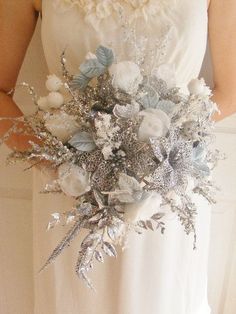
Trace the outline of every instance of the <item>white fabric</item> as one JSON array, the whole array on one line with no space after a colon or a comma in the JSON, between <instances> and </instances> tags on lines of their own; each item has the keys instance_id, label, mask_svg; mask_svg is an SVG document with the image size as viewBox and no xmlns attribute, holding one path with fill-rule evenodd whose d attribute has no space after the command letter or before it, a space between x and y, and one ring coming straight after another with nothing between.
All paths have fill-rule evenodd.
<instances>
[{"instance_id":1,"label":"white fabric","mask_svg":"<svg viewBox=\"0 0 236 314\"><path fill-rule=\"evenodd\" d=\"M210 227L211 206L201 196L195 195L194 200L198 203L197 234L197 250L192 250L193 238L186 235L177 217L172 214L166 215L166 230L164 236L158 232L147 232L142 235L131 234L129 240L129 248L118 252L118 259L106 258L104 264L96 264L91 276L97 290L96 294L87 289L74 273L74 267L83 233L72 246L57 259L55 263L39 274L37 272L65 232L64 226L46 233L45 228L51 212L66 211L72 202L62 195L44 195L37 193L47 181L47 177L35 170L34 177L34 243L35 287L35 314L147 314L210 314L207 296L207 267ZM122 29L117 18L117 5L123 5L133 24L137 26L137 37L145 34L149 46L146 62L146 71L150 70L148 62L155 39L163 33L163 29L170 25L169 39L166 43L166 54L155 62L152 67L163 62L173 64L177 73L177 84L182 87L191 79L198 76L205 51L207 35L207 0L194 1L184 0L126 0L122 1L96 0L85 1L79 0L43 0L42 37L44 51L50 72L61 76L59 59L61 52L65 47L68 61L68 68L74 73L78 71L78 67L88 51L94 51L99 44L112 45L120 59L127 59L129 55L128 45L122 41Z\"/></svg>"}]
</instances>

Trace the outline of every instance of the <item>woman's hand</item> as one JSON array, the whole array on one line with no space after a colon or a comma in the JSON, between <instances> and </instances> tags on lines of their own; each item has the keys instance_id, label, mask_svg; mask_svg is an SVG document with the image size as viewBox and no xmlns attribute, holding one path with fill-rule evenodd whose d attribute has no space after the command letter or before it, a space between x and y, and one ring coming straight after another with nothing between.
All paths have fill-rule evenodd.
<instances>
[{"instance_id":1,"label":"woman's hand","mask_svg":"<svg viewBox=\"0 0 236 314\"><path fill-rule=\"evenodd\" d=\"M35 10L34 1L30 0L23 0L19 1L9 0L0 0L0 67L1 70L0 75L0 117L7 117L11 118L22 116L22 113L13 100L12 97L6 94L15 86L19 72L23 62L25 55L27 49L34 31L38 15L37 11ZM6 144L10 147L22 151L30 147L29 140L37 140L33 137L14 134L7 140ZM0 121L0 137L3 137L6 132L11 128L12 124L11 120Z\"/></svg>"},{"instance_id":2,"label":"woman's hand","mask_svg":"<svg viewBox=\"0 0 236 314\"><path fill-rule=\"evenodd\" d=\"M214 88L214 94L212 99L217 103L221 113L220 115L216 113L212 118L217 121L224 119L226 117L236 113L236 31L236 0L211 0L209 8L209 36L211 53L213 66Z\"/></svg>"}]
</instances>

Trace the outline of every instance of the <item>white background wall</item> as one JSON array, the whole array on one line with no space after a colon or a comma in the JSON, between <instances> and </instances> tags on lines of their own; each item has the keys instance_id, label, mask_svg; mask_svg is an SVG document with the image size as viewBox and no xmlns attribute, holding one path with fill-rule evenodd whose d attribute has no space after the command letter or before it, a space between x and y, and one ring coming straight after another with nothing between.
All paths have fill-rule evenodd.
<instances>
[{"instance_id":1,"label":"white background wall","mask_svg":"<svg viewBox=\"0 0 236 314\"><path fill-rule=\"evenodd\" d=\"M23 172L23 167L18 165L5 167L4 163L8 150L4 147L0 147L0 154L0 256L1 260L0 275L0 314L33 314L33 290L32 247L32 210L31 206L32 192L32 172ZM236 308L236 183L236 116L232 116L217 124L216 132L216 147L225 152L228 157L226 161L221 162L215 173L215 179L223 190L218 195L218 204L213 208L212 217L211 240L209 264L209 294L210 304L213 310L211 314L236 314ZM26 81L31 83L41 94L45 90L43 85L47 72L40 40L39 26L29 48L18 82ZM32 110L32 105L29 96L21 90L16 92L16 101L25 113ZM211 82L211 75L209 57L207 55L202 74ZM12 289L16 291L13 298Z\"/></svg>"}]
</instances>

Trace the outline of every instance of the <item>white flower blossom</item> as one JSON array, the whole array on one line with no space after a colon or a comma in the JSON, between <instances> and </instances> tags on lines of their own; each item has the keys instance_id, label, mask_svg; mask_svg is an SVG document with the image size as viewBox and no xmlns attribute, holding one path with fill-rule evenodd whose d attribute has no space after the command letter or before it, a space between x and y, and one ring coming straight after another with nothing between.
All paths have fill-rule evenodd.
<instances>
[{"instance_id":1,"label":"white flower blossom","mask_svg":"<svg viewBox=\"0 0 236 314\"><path fill-rule=\"evenodd\" d=\"M189 82L188 87L189 92L192 94L202 96L207 96L207 97L211 95L211 91L210 89L206 84L203 78L199 79L193 79Z\"/></svg>"},{"instance_id":2,"label":"white flower blossom","mask_svg":"<svg viewBox=\"0 0 236 314\"><path fill-rule=\"evenodd\" d=\"M138 89L139 84L142 82L143 78L140 69L138 65L131 61L122 61L124 62L120 62L117 64L113 64L109 69L110 75L114 76L113 77L112 83L115 88L118 88L130 94L136 93Z\"/></svg>"},{"instance_id":3,"label":"white flower blossom","mask_svg":"<svg viewBox=\"0 0 236 314\"><path fill-rule=\"evenodd\" d=\"M176 86L176 72L174 66L170 64L163 64L158 67L159 68L154 68L152 72L152 75L156 76L157 78L162 80L166 82L168 88L172 88Z\"/></svg>"},{"instance_id":4,"label":"white flower blossom","mask_svg":"<svg viewBox=\"0 0 236 314\"><path fill-rule=\"evenodd\" d=\"M89 173L87 172L82 168L76 165L68 163L65 163L58 167L58 182L61 189L65 194L69 196L76 197L80 196L84 194L90 190L89 177Z\"/></svg>"},{"instance_id":5,"label":"white flower blossom","mask_svg":"<svg viewBox=\"0 0 236 314\"><path fill-rule=\"evenodd\" d=\"M54 113L50 115L50 114L45 115L45 126L52 135L56 137L63 142L65 142L74 134L78 131L79 127L76 121L76 117L67 114L63 112L59 112L61 113Z\"/></svg>"},{"instance_id":6,"label":"white flower blossom","mask_svg":"<svg viewBox=\"0 0 236 314\"><path fill-rule=\"evenodd\" d=\"M138 136L139 140L143 141L148 142L150 137L158 137L165 136L167 133L170 126L170 119L167 114L163 111L158 109L150 108L140 111L139 115L144 117L140 125L138 132Z\"/></svg>"}]
</instances>

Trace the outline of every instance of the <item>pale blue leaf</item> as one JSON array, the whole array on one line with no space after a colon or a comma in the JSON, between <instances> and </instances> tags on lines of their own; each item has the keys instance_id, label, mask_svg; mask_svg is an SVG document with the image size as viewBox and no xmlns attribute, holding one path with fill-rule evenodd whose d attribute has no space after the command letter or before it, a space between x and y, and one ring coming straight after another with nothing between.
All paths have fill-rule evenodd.
<instances>
[{"instance_id":1,"label":"pale blue leaf","mask_svg":"<svg viewBox=\"0 0 236 314\"><path fill-rule=\"evenodd\" d=\"M102 46L99 46L96 51L96 55L98 60L104 67L108 67L113 63L114 59L114 55L112 49L110 49L106 47Z\"/></svg>"},{"instance_id":2,"label":"pale blue leaf","mask_svg":"<svg viewBox=\"0 0 236 314\"><path fill-rule=\"evenodd\" d=\"M98 76L104 73L106 69L103 64L102 64L96 59L90 59L88 60L87 60L81 64L79 70L80 68L81 73L88 78L92 79L93 78Z\"/></svg>"},{"instance_id":3,"label":"pale blue leaf","mask_svg":"<svg viewBox=\"0 0 236 314\"><path fill-rule=\"evenodd\" d=\"M78 88L79 89L83 90L88 84L90 80L90 79L81 73L80 73L76 75L75 75L70 83L70 87L74 89Z\"/></svg>"},{"instance_id":4,"label":"pale blue leaf","mask_svg":"<svg viewBox=\"0 0 236 314\"><path fill-rule=\"evenodd\" d=\"M167 115L171 114L174 109L176 105L176 104L169 100L162 100L157 103L156 108L161 110L165 112Z\"/></svg>"},{"instance_id":5,"label":"pale blue leaf","mask_svg":"<svg viewBox=\"0 0 236 314\"><path fill-rule=\"evenodd\" d=\"M156 108L157 105L159 101L159 96L157 92L151 87L149 86L145 86L145 95L138 99L138 102L145 108Z\"/></svg>"},{"instance_id":6,"label":"pale blue leaf","mask_svg":"<svg viewBox=\"0 0 236 314\"><path fill-rule=\"evenodd\" d=\"M96 147L95 143L91 134L87 132L80 132L78 133L77 133L70 139L69 144L76 148L77 150L86 152L90 152L96 148Z\"/></svg>"},{"instance_id":7,"label":"pale blue leaf","mask_svg":"<svg viewBox=\"0 0 236 314\"><path fill-rule=\"evenodd\" d=\"M193 165L195 168L196 169L202 173L202 175L207 176L211 175L210 174L210 170L207 164L202 162L201 164L200 162L198 163L194 162Z\"/></svg>"},{"instance_id":8,"label":"pale blue leaf","mask_svg":"<svg viewBox=\"0 0 236 314\"><path fill-rule=\"evenodd\" d=\"M193 148L192 155L192 159L195 161L202 161L205 157L206 152L206 148L203 143L202 145L201 143L199 144L195 147Z\"/></svg>"}]
</instances>

